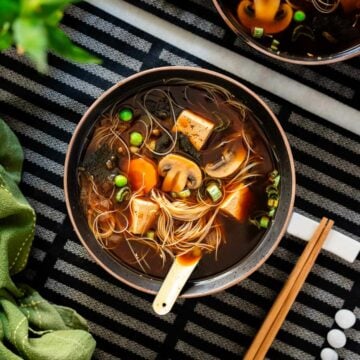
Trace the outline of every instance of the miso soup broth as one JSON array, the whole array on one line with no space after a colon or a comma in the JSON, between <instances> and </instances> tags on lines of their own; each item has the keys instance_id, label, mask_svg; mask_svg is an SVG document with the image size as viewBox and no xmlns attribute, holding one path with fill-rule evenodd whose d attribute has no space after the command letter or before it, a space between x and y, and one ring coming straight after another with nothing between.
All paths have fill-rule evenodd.
<instances>
[{"instance_id":1,"label":"miso soup broth","mask_svg":"<svg viewBox=\"0 0 360 360\"><path fill-rule=\"evenodd\" d=\"M273 220L279 200L280 178L271 148L253 113L238 99L225 89L210 83L173 79L159 86L143 89L126 100L112 104L98 119L79 170L80 200L89 226L98 242L121 262L138 271L153 277L164 277L168 271L174 257L202 253L202 258L192 277L202 278L221 272L240 261L256 247Z\"/></svg>"},{"instance_id":2,"label":"miso soup broth","mask_svg":"<svg viewBox=\"0 0 360 360\"><path fill-rule=\"evenodd\" d=\"M328 56L349 49L360 44L360 0L275 0L271 1L265 0L221 0L222 5L230 10L234 18L253 39L271 52L279 54L314 58Z\"/></svg>"}]
</instances>

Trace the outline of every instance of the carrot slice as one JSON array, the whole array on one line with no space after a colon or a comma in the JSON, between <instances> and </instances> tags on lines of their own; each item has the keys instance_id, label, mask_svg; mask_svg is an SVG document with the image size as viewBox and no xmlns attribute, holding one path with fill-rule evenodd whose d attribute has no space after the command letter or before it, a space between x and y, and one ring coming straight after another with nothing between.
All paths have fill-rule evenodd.
<instances>
[{"instance_id":1,"label":"carrot slice","mask_svg":"<svg viewBox=\"0 0 360 360\"><path fill-rule=\"evenodd\" d=\"M129 171L128 175L129 181L133 190L137 191L141 189L143 190L143 193L148 193L157 185L158 181L158 176L156 166L152 161L142 158L138 158L130 161Z\"/></svg>"}]
</instances>

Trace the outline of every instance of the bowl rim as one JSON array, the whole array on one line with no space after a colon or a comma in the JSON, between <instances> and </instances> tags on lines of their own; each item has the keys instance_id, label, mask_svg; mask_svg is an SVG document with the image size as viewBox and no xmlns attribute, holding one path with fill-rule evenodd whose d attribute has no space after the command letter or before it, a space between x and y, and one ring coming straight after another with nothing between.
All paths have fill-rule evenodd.
<instances>
[{"instance_id":1,"label":"bowl rim","mask_svg":"<svg viewBox=\"0 0 360 360\"><path fill-rule=\"evenodd\" d=\"M71 223L76 234L82 244L94 260L107 272L117 279L131 287L149 294L156 294L156 291L140 286L133 282L129 281L111 269L101 261L88 245L81 234L73 213L69 198L68 182L69 178L70 158L74 144L82 127L88 119L89 114L109 95L115 90L127 83L145 75L158 72L177 71L183 71L196 72L214 76L231 83L236 87L247 93L259 103L272 119L283 141L289 162L291 185L289 189L290 195L289 204L282 227L272 245L256 265L252 267L241 276L237 277L221 286L199 293L184 293L179 296L183 298L192 298L205 296L222 291L240 282L258 269L269 257L278 245L285 233L291 218L294 205L295 197L296 180L295 173L295 164L289 142L283 129L279 121L270 108L262 99L246 86L224 74L203 68L186 66L166 66L162 67L158 67L138 72L122 80L115 84L98 97L90 106L83 115L76 127L69 143L66 155L64 167L64 190L66 206Z\"/></svg>"},{"instance_id":2,"label":"bowl rim","mask_svg":"<svg viewBox=\"0 0 360 360\"><path fill-rule=\"evenodd\" d=\"M348 49L332 55L327 55L323 57L319 58L314 58L317 60L306 59L302 57L293 57L281 56L275 53L269 51L259 45L243 32L236 26L234 24L224 12L219 0L212 0L215 7L217 11L225 22L228 27L240 38L247 44L253 48L261 53L266 55L270 57L284 62L289 63L300 65L309 65L311 66L326 65L344 61L355 57L360 56L360 43Z\"/></svg>"}]
</instances>

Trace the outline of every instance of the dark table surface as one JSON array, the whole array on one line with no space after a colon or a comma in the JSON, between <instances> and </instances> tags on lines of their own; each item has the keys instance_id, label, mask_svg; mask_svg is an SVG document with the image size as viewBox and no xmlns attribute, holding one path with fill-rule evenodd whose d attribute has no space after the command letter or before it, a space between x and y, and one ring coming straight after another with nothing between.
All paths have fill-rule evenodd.
<instances>
[{"instance_id":1,"label":"dark table surface","mask_svg":"<svg viewBox=\"0 0 360 360\"><path fill-rule=\"evenodd\" d=\"M358 240L360 236L360 137L354 133L360 126L360 114L353 132L343 129L341 115L337 125L311 112L312 98L300 106L291 102L284 89L284 96L275 95L247 77L239 77L208 61L205 55L198 57L179 48L176 43L157 38L141 29L141 24L132 24L85 2L69 8L62 27L75 41L104 59L102 65L78 65L50 54L50 74L40 76L24 58L19 58L13 49L0 55L0 114L17 134L24 148L25 160L21 188L37 212L37 226L33 249L25 275L28 282L52 302L73 307L86 318L97 341L96 359L240 359L305 245L301 240L286 236L269 260L255 273L238 285L216 295L198 299L178 301L171 314L160 318L150 309L153 297L129 288L110 276L90 258L72 230L65 208L63 188L63 165L68 143L77 124L87 107L105 90L121 79L144 69L168 65L194 65L216 70L238 79L263 97L277 115L288 136L296 162L297 178L296 211L316 219L327 216L335 220L338 230ZM360 58L353 59L340 64L308 68L280 63L258 54L236 39L216 13L211 2L206 0L166 1L137 0L121 1L107 0L97 5L115 4L120 10L142 8L152 20L154 15L200 39L208 41L230 51L241 59L247 59L285 77L292 85L295 81L312 89L330 103L336 101L344 116L360 109ZM322 348L328 346L326 336L329 330L336 327L333 317L339 308L348 308L360 316L359 257L352 265L323 250L268 354L268 359L318 359ZM338 351L340 359L360 360L360 324L359 319L353 328L345 331L347 338L346 346Z\"/></svg>"}]
</instances>

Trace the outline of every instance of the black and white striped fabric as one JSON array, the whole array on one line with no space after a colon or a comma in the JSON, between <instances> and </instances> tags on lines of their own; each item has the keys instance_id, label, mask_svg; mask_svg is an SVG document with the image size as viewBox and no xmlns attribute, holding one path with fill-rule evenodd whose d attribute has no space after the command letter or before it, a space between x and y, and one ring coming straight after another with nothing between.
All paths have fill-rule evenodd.
<instances>
[{"instance_id":1,"label":"black and white striped fabric","mask_svg":"<svg viewBox=\"0 0 360 360\"><path fill-rule=\"evenodd\" d=\"M37 212L37 227L33 250L25 275L27 280L52 302L73 307L87 318L98 345L93 359L241 359L304 246L300 240L286 236L270 259L252 276L228 290L213 296L178 302L170 315L163 317L156 316L151 309L152 297L129 288L108 275L90 258L72 230L65 208L63 188L63 165L68 143L77 123L88 106L106 89L129 75L151 67L178 64L206 67L222 72L239 80L262 96L278 116L288 136L296 160L297 183L296 211L316 219L324 215L334 219L338 230L360 241L360 136L320 117L316 109L312 113L313 99L304 99L300 107L287 97L294 87L269 93L252 74L239 75L225 70L222 63L216 64L205 57L184 51L180 42L155 37L152 30L141 29L144 23L129 24L129 18L120 18L109 14L110 5L118 8L115 15L139 8L132 13L150 20L158 19L158 27L167 26L193 35L195 48L202 40L227 50L229 55L241 57L243 63L261 67L265 73L283 79L284 83L308 89L321 99L327 100L329 105L319 104L319 111L325 112L335 104L342 114L338 119L340 123L357 114L358 124L351 122L347 128L360 130L360 58L353 59L340 64L308 68L280 63L258 54L242 43L226 28L210 1L204 0L133 0L125 1L107 0L98 2L97 8L87 2L70 7L62 24L63 29L78 43L104 59L102 65L79 65L51 55L49 75L40 76L26 60L17 56L14 49L0 55L0 114L17 134L24 148L26 158L21 188ZM322 348L327 346L326 335L330 329L335 328L334 317L337 310L344 307L356 312L358 320L353 328L345 331L347 338L346 346L338 351L339 359L360 360L360 261L350 264L324 251L319 258L267 356L268 359L318 359Z\"/></svg>"}]
</instances>

